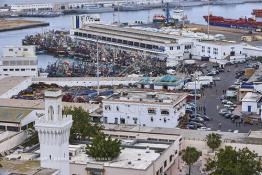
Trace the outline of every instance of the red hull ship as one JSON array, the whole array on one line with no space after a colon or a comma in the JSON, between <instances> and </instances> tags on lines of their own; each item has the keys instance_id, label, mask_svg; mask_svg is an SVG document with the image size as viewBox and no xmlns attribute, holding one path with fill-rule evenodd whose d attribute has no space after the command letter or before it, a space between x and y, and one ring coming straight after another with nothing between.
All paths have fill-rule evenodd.
<instances>
[{"instance_id":1,"label":"red hull ship","mask_svg":"<svg viewBox=\"0 0 262 175\"><path fill-rule=\"evenodd\" d=\"M253 9L252 15L253 15L257 17L262 17L262 9Z\"/></svg>"},{"instance_id":2,"label":"red hull ship","mask_svg":"<svg viewBox=\"0 0 262 175\"><path fill-rule=\"evenodd\" d=\"M250 18L246 18L232 19L225 18L220 16L216 16L210 15L208 20L208 16L204 16L205 21L208 22L209 19L209 24L215 26L227 27L229 28L246 29L251 30L262 29L262 22L259 22L254 19Z\"/></svg>"}]
</instances>

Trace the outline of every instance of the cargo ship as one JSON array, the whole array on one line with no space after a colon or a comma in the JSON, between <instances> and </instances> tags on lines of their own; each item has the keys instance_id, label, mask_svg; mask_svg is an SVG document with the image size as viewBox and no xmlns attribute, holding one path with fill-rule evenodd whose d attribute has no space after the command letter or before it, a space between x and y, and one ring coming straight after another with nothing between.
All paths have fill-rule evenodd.
<instances>
[{"instance_id":1,"label":"cargo ship","mask_svg":"<svg viewBox=\"0 0 262 175\"><path fill-rule=\"evenodd\" d=\"M248 18L230 19L219 16L216 16L210 15L208 20L208 16L203 16L206 22L208 22L209 19L209 24L214 26L218 26L230 28L243 29L253 30L262 29L262 22L259 22L252 18Z\"/></svg>"},{"instance_id":2,"label":"cargo ship","mask_svg":"<svg viewBox=\"0 0 262 175\"><path fill-rule=\"evenodd\" d=\"M262 19L262 9L253 9L252 15L254 15L256 17L261 17Z\"/></svg>"}]
</instances>

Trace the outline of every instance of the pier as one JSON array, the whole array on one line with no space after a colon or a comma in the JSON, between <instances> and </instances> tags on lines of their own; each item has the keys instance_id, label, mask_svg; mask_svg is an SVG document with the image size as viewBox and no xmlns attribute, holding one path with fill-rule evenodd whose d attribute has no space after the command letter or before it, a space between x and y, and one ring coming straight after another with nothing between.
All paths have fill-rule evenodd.
<instances>
[{"instance_id":1,"label":"pier","mask_svg":"<svg viewBox=\"0 0 262 175\"><path fill-rule=\"evenodd\" d=\"M17 20L7 20L3 19L1 20L0 21L0 32L15 30L17 30L31 28L46 26L50 25L49 24L48 22L35 21L25 20L15 19Z\"/></svg>"}]
</instances>

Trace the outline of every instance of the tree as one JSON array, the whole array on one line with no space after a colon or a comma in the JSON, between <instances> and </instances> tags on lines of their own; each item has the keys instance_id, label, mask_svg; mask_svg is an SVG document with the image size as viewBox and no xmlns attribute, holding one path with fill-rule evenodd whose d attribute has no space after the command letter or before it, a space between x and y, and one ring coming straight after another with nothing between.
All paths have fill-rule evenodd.
<instances>
[{"instance_id":1,"label":"tree","mask_svg":"<svg viewBox=\"0 0 262 175\"><path fill-rule=\"evenodd\" d=\"M89 117L89 113L84 110L83 108L79 107L73 107L75 108L69 107L65 107L63 111L64 113L64 114L68 115L68 114L72 115L73 123L70 132L70 140L71 142L75 140L82 140L88 137L88 138L93 137L99 133L100 133L101 129L102 129L101 125L97 123L93 123L90 116Z\"/></svg>"},{"instance_id":2,"label":"tree","mask_svg":"<svg viewBox=\"0 0 262 175\"><path fill-rule=\"evenodd\" d=\"M260 162L256 153L250 151L249 149L245 148L238 150L234 149L230 146L226 146L224 149L220 149L218 153L215 155L214 159L209 159L207 162L206 166L206 170L212 172L209 174L214 175L244 175L255 175L262 170Z\"/></svg>"},{"instance_id":3,"label":"tree","mask_svg":"<svg viewBox=\"0 0 262 175\"><path fill-rule=\"evenodd\" d=\"M206 136L207 142L208 147L211 148L214 153L214 150L218 148L221 144L222 140L221 142L221 137L220 135L215 133L210 133L212 134L209 134Z\"/></svg>"},{"instance_id":4,"label":"tree","mask_svg":"<svg viewBox=\"0 0 262 175\"><path fill-rule=\"evenodd\" d=\"M92 139L92 143L86 146L86 153L92 157L97 160L111 160L119 156L120 152L121 152L120 147L121 143L120 140L116 139L112 139L109 135L109 137L107 137L102 133L101 133L97 135Z\"/></svg>"},{"instance_id":5,"label":"tree","mask_svg":"<svg viewBox=\"0 0 262 175\"><path fill-rule=\"evenodd\" d=\"M191 174L191 166L198 160L201 155L201 153L200 152L195 149L197 148L192 147L188 147L184 150L182 150L182 159L189 167L189 175Z\"/></svg>"}]
</instances>

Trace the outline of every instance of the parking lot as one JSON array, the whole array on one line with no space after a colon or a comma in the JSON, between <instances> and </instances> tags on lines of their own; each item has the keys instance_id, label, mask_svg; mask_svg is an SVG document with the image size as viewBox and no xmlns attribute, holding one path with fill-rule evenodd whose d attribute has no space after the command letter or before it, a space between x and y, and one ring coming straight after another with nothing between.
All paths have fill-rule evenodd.
<instances>
[{"instance_id":1,"label":"parking lot","mask_svg":"<svg viewBox=\"0 0 262 175\"><path fill-rule=\"evenodd\" d=\"M218 73L220 74L218 75L221 79L221 81L216 81L216 85L211 88L205 88L204 91L204 96L197 101L197 106L204 107L205 107L206 111L206 115L212 120L206 122L206 124L207 128L211 128L211 130L220 130L222 131L237 130L240 132L247 132L251 129L254 130L261 129L261 124L257 125L253 125L245 124L241 123L236 125L237 124L230 120L232 119L227 119L219 114L219 109L223 108L223 104L222 106L221 101L219 98L223 95L223 90L225 90L232 85L236 81L235 74L236 72L240 70L244 70L244 64L242 64L235 67L235 65L227 66L226 65L225 72ZM203 111L198 111L198 113L203 113ZM227 71L229 70L230 72Z\"/></svg>"}]
</instances>

